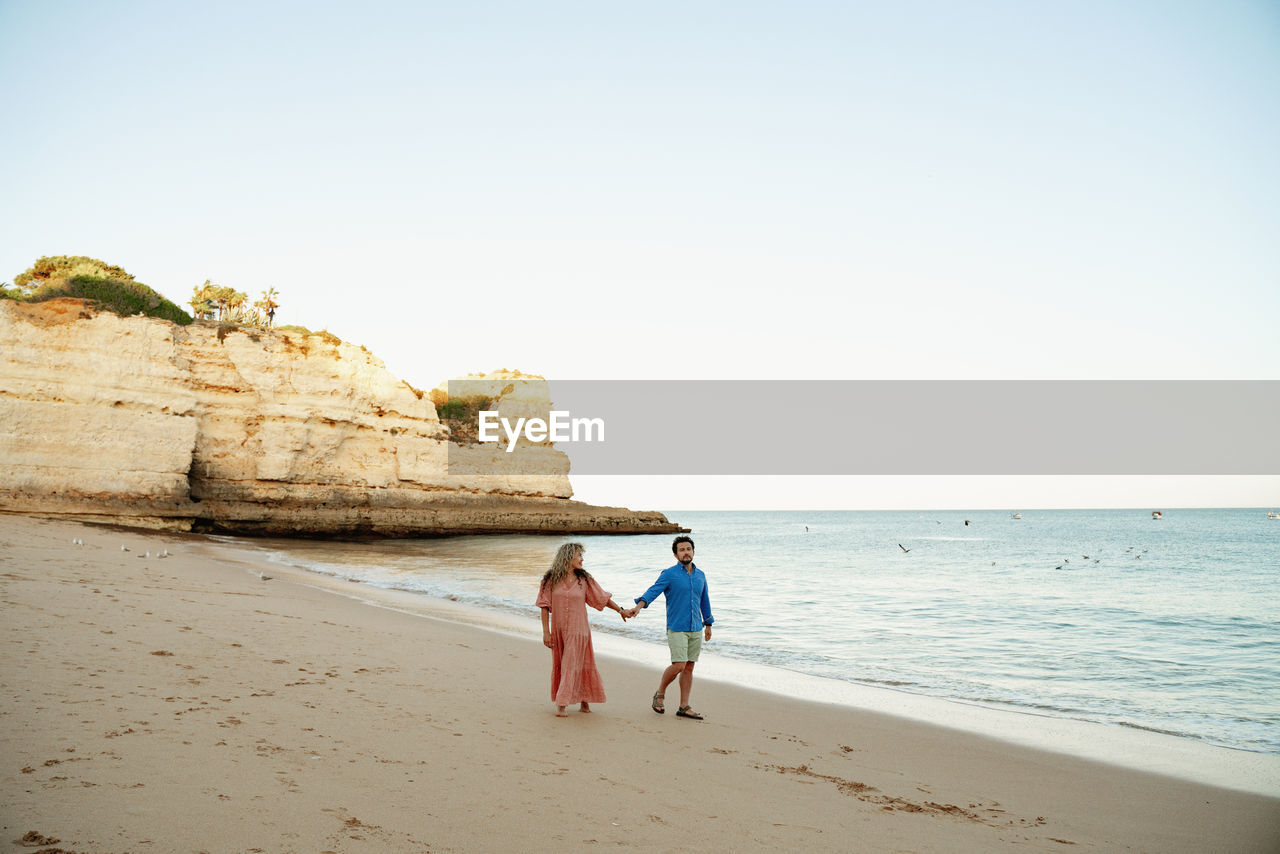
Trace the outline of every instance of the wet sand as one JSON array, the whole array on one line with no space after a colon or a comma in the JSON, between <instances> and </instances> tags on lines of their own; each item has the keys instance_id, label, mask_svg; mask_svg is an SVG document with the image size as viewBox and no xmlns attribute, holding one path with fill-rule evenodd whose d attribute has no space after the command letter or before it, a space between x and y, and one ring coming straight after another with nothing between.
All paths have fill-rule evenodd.
<instances>
[{"instance_id":1,"label":"wet sand","mask_svg":"<svg viewBox=\"0 0 1280 854\"><path fill-rule=\"evenodd\" d=\"M610 700L589 713L556 718L548 696L549 658L532 619L526 637L451 621L449 604L362 590L376 605L332 590L346 582L304 580L244 552L200 537L146 533L0 514L0 599L4 608L0 719L3 842L16 850L115 851L364 851L769 850L952 852L1027 851L1273 852L1280 849L1280 800L1056 754L874 711L790 699L706 679L695 682L694 704L708 719L697 723L649 711L657 668L608 658L600 662Z\"/></svg>"}]
</instances>

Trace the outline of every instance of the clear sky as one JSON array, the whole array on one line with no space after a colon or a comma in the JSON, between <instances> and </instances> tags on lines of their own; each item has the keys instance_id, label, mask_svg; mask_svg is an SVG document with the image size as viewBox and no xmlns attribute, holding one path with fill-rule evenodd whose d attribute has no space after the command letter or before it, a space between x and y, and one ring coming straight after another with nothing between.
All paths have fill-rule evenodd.
<instances>
[{"instance_id":1,"label":"clear sky","mask_svg":"<svg viewBox=\"0 0 1280 854\"><path fill-rule=\"evenodd\" d=\"M0 0L0 280L10 280L43 254L89 255L118 265L180 304L207 278L256 296L267 286L280 291L279 322L327 329L378 354L395 374L422 388L468 372L511 367L560 379L1280 379L1280 5L1270 0L1084 2L500 3L83 2ZM1113 504L1280 504L1280 477L1130 482L893 481L683 482L670 500L668 485L621 481L578 483L581 499L636 506L1093 506Z\"/></svg>"}]
</instances>

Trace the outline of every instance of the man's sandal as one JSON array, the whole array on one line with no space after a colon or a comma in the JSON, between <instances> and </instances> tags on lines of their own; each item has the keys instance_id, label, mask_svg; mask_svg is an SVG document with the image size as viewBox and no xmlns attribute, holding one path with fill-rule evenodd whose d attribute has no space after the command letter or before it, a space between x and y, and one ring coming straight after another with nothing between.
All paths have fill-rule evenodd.
<instances>
[{"instance_id":1,"label":"man's sandal","mask_svg":"<svg viewBox=\"0 0 1280 854\"><path fill-rule=\"evenodd\" d=\"M697 720L703 720L703 716L695 711L694 711L688 706L681 706L676 713L676 716Z\"/></svg>"},{"instance_id":2,"label":"man's sandal","mask_svg":"<svg viewBox=\"0 0 1280 854\"><path fill-rule=\"evenodd\" d=\"M665 714L664 695L655 692L652 699L651 707L657 714Z\"/></svg>"}]
</instances>

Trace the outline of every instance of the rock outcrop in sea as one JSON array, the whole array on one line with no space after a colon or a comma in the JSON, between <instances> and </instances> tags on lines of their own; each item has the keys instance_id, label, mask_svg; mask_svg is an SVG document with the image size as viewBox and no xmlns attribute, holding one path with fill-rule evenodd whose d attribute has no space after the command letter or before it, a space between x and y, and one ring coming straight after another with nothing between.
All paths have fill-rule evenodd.
<instances>
[{"instance_id":1,"label":"rock outcrop in sea","mask_svg":"<svg viewBox=\"0 0 1280 854\"><path fill-rule=\"evenodd\" d=\"M548 445L505 456L499 448L465 448L478 474L449 474L450 437L429 397L393 376L373 354L324 333L232 328L201 322L183 326L161 319L93 311L82 299L56 299L40 303L0 302L0 510L171 530L213 530L244 534L331 536L425 536L483 532L658 533L682 530L661 514L572 502L567 457ZM524 474L528 454L540 454L539 475ZM492 454L492 464L474 465L477 454Z\"/></svg>"}]
</instances>

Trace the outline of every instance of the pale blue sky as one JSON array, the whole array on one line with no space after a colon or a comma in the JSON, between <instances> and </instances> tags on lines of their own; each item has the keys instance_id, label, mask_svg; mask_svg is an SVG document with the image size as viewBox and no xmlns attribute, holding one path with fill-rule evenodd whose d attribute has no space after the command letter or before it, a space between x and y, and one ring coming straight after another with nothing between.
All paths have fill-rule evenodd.
<instances>
[{"instance_id":1,"label":"pale blue sky","mask_svg":"<svg viewBox=\"0 0 1280 854\"><path fill-rule=\"evenodd\" d=\"M1273 2L651 3L624 9L593 3L178 3L0 0L0 187L0 279L9 280L43 254L87 254L121 266L179 303L206 277L252 294L272 285L282 293L281 321L326 329L371 349L399 376L426 388L466 372L511 367L559 378L1280 378L1280 6ZM1278 480L1239 482L1243 503L1280 501ZM582 497L630 504L626 492ZM796 487L819 504L817 485Z\"/></svg>"}]
</instances>

